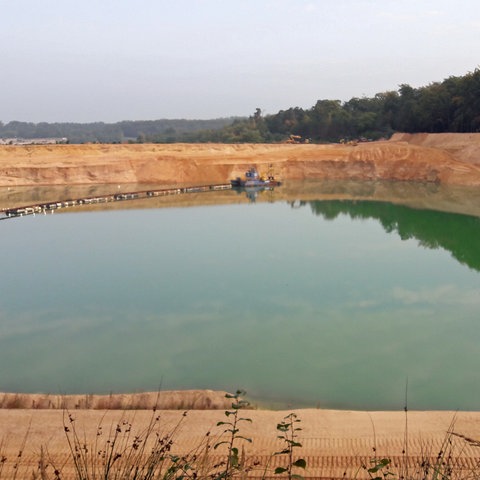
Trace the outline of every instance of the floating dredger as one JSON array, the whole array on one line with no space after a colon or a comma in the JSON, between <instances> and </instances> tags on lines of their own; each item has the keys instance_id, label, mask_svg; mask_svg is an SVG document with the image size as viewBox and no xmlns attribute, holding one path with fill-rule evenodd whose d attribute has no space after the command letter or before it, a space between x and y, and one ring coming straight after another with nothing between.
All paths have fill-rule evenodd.
<instances>
[{"instance_id":1,"label":"floating dredger","mask_svg":"<svg viewBox=\"0 0 480 480\"><path fill-rule=\"evenodd\" d=\"M231 187L242 187L246 188L251 187L258 187L277 186L282 185L280 181L276 180L272 174L268 174L267 176L260 176L260 175L255 167L251 167L245 174L245 178L243 179L240 177L231 180Z\"/></svg>"}]
</instances>

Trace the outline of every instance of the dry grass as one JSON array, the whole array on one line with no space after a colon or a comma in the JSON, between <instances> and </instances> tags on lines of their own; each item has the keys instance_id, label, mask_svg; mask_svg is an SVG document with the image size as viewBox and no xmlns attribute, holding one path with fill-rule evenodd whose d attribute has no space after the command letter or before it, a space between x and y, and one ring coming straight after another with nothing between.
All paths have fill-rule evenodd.
<instances>
[{"instance_id":1,"label":"dry grass","mask_svg":"<svg viewBox=\"0 0 480 480\"><path fill-rule=\"evenodd\" d=\"M64 395L32 394L0 393L0 409L49 409L74 410L83 409L106 410L150 410L154 408L161 410L213 410L229 408L229 403L225 397L225 392L206 390L185 390L181 391L149 392L133 394L87 395Z\"/></svg>"}]
</instances>

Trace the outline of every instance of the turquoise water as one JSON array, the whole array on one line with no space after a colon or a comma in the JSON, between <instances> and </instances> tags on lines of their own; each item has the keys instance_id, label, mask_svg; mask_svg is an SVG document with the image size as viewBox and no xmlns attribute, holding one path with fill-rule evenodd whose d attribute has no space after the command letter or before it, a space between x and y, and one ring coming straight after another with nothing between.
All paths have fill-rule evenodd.
<instances>
[{"instance_id":1,"label":"turquoise water","mask_svg":"<svg viewBox=\"0 0 480 480\"><path fill-rule=\"evenodd\" d=\"M284 202L61 214L21 218L0 222L1 267L0 342L0 391L64 393L100 393L184 388L245 389L253 399L275 406L312 406L365 409L400 409L404 406L407 381L409 409L480 409L480 314L480 218L420 210L380 203L337 201L289 204Z\"/></svg>"}]
</instances>

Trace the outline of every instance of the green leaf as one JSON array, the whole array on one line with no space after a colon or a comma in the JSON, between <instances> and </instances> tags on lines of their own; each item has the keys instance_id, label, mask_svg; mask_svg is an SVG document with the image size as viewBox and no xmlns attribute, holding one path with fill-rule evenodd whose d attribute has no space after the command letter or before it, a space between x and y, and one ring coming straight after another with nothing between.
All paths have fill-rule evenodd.
<instances>
[{"instance_id":1,"label":"green leaf","mask_svg":"<svg viewBox=\"0 0 480 480\"><path fill-rule=\"evenodd\" d=\"M305 469L307 464L306 465L306 461L303 459L297 459L293 464L293 466Z\"/></svg>"},{"instance_id":2,"label":"green leaf","mask_svg":"<svg viewBox=\"0 0 480 480\"><path fill-rule=\"evenodd\" d=\"M288 469L283 467L277 467L274 472L276 474L280 474L284 473L288 471Z\"/></svg>"},{"instance_id":3,"label":"green leaf","mask_svg":"<svg viewBox=\"0 0 480 480\"><path fill-rule=\"evenodd\" d=\"M293 479L300 480L304 480L304 477L300 475L296 474L292 474L290 478Z\"/></svg>"},{"instance_id":4,"label":"green leaf","mask_svg":"<svg viewBox=\"0 0 480 480\"><path fill-rule=\"evenodd\" d=\"M367 470L370 473L376 473L387 466L391 463L391 460L389 459L384 458L378 463L374 466Z\"/></svg>"},{"instance_id":5,"label":"green leaf","mask_svg":"<svg viewBox=\"0 0 480 480\"><path fill-rule=\"evenodd\" d=\"M238 467L239 463L238 450L237 448L232 448L231 451L230 460L233 467Z\"/></svg>"},{"instance_id":6,"label":"green leaf","mask_svg":"<svg viewBox=\"0 0 480 480\"><path fill-rule=\"evenodd\" d=\"M214 449L218 449L216 448L223 444L227 444L230 442L226 441L222 441L218 443L217 442L214 446Z\"/></svg>"}]
</instances>

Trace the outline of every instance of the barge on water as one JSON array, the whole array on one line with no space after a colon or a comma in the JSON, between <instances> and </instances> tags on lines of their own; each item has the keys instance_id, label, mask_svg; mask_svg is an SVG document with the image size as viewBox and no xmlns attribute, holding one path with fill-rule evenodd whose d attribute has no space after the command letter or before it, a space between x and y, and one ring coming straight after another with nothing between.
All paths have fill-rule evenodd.
<instances>
[{"instance_id":1,"label":"barge on water","mask_svg":"<svg viewBox=\"0 0 480 480\"><path fill-rule=\"evenodd\" d=\"M251 167L245 174L245 178L243 179L240 177L231 180L231 186L235 188L236 187L248 188L249 187L269 187L280 186L281 182L275 179L272 173L270 173L266 176L260 176L260 175L255 167Z\"/></svg>"}]
</instances>

